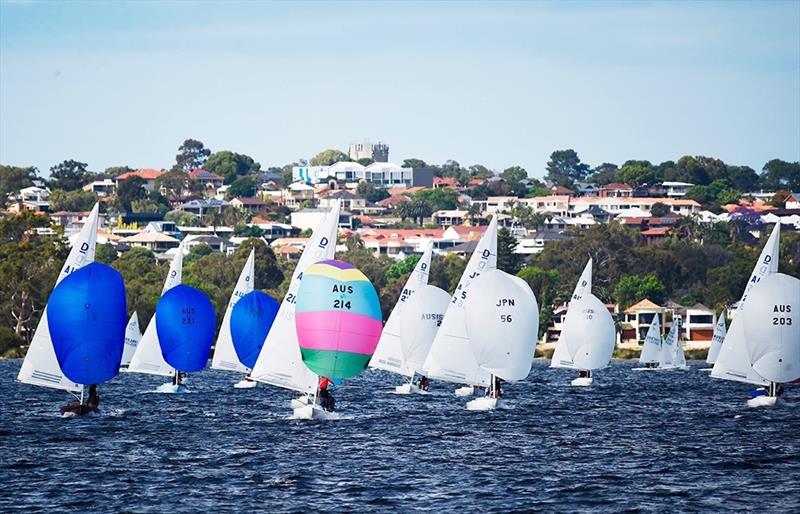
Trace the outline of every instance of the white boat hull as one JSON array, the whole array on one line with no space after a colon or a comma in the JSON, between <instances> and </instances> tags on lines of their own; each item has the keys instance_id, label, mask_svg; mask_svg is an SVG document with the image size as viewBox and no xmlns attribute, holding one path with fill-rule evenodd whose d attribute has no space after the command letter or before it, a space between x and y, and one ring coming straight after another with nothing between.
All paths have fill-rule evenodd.
<instances>
[{"instance_id":1,"label":"white boat hull","mask_svg":"<svg viewBox=\"0 0 800 514\"><path fill-rule=\"evenodd\" d=\"M662 370L662 368L652 367L638 367L636 368L632 368L632 371L657 371Z\"/></svg>"},{"instance_id":2,"label":"white boat hull","mask_svg":"<svg viewBox=\"0 0 800 514\"><path fill-rule=\"evenodd\" d=\"M305 420L333 420L339 417L338 413L326 411L317 405L305 405L294 409L292 419Z\"/></svg>"},{"instance_id":3,"label":"white boat hull","mask_svg":"<svg viewBox=\"0 0 800 514\"><path fill-rule=\"evenodd\" d=\"M592 385L593 381L593 377L577 377L571 381L571 385L574 386L588 386Z\"/></svg>"},{"instance_id":4,"label":"white boat hull","mask_svg":"<svg viewBox=\"0 0 800 514\"><path fill-rule=\"evenodd\" d=\"M712 368L702 368L698 371L706 372L710 372L709 373L714 369Z\"/></svg>"},{"instance_id":5,"label":"white boat hull","mask_svg":"<svg viewBox=\"0 0 800 514\"><path fill-rule=\"evenodd\" d=\"M394 390L394 394L402 395L419 394L430 394L426 391L413 384L406 383L395 387Z\"/></svg>"},{"instance_id":6,"label":"white boat hull","mask_svg":"<svg viewBox=\"0 0 800 514\"><path fill-rule=\"evenodd\" d=\"M292 409L297 409L309 405L310 399L308 396L302 396L304 397L296 398L292 399L290 402Z\"/></svg>"},{"instance_id":7,"label":"white boat hull","mask_svg":"<svg viewBox=\"0 0 800 514\"><path fill-rule=\"evenodd\" d=\"M778 398L774 396L769 396L763 395L747 400L747 406L752 408L765 407L773 407L777 404Z\"/></svg>"},{"instance_id":8,"label":"white boat hull","mask_svg":"<svg viewBox=\"0 0 800 514\"><path fill-rule=\"evenodd\" d=\"M468 411L485 411L508 408L507 407L506 403L501 399L485 396L467 402L466 407Z\"/></svg>"},{"instance_id":9,"label":"white boat hull","mask_svg":"<svg viewBox=\"0 0 800 514\"><path fill-rule=\"evenodd\" d=\"M472 386L464 386L459 388L454 391L456 396L463 397L471 396L475 393L475 388Z\"/></svg>"},{"instance_id":10,"label":"white boat hull","mask_svg":"<svg viewBox=\"0 0 800 514\"><path fill-rule=\"evenodd\" d=\"M155 393L174 394L187 393L187 387L183 385L176 385L172 383L165 383L156 388Z\"/></svg>"},{"instance_id":11,"label":"white boat hull","mask_svg":"<svg viewBox=\"0 0 800 514\"><path fill-rule=\"evenodd\" d=\"M249 389L254 388L257 386L257 382L252 380L244 379L234 384L234 388L241 389Z\"/></svg>"}]
</instances>

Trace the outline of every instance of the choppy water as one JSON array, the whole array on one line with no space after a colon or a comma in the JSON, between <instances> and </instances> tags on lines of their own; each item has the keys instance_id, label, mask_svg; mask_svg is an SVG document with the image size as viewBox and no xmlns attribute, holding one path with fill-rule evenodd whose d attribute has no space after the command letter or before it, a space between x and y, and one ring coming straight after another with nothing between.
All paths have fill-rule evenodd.
<instances>
[{"instance_id":1,"label":"choppy water","mask_svg":"<svg viewBox=\"0 0 800 514\"><path fill-rule=\"evenodd\" d=\"M347 510L497 512L520 511L727 511L800 512L800 387L788 388L784 405L774 409L746 409L747 385L712 380L698 370L634 374L631 362L617 362L596 376L593 388L568 387L572 374L537 361L527 382L506 386L506 397L513 409L493 412L468 412L449 384L433 381L435 395L399 397L385 392L400 381L386 373L370 371L336 389L337 407L346 419L328 422L289 421L288 392L264 386L249 390L232 389L236 375L208 370L190 377L191 395L146 394L163 381L159 377L125 374L101 388L103 414L85 418L63 419L56 414L66 395L14 382L21 361L0 362L0 391L4 400L0 422L0 511L49 512L182 512Z\"/></svg>"}]
</instances>

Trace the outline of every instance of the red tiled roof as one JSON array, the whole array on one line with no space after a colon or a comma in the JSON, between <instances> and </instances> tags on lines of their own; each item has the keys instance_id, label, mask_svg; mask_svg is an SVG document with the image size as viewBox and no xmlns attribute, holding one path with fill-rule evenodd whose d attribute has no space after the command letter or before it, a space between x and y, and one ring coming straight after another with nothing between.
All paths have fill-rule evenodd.
<instances>
[{"instance_id":1,"label":"red tiled roof","mask_svg":"<svg viewBox=\"0 0 800 514\"><path fill-rule=\"evenodd\" d=\"M460 187L461 185L455 178L451 177L434 177L433 182L434 185L444 185L454 187Z\"/></svg>"},{"instance_id":2,"label":"red tiled roof","mask_svg":"<svg viewBox=\"0 0 800 514\"><path fill-rule=\"evenodd\" d=\"M134 176L139 177L145 180L154 180L166 172L162 171L164 170L148 169L146 168L138 170L124 173L118 176L116 180L125 180Z\"/></svg>"},{"instance_id":3,"label":"red tiled roof","mask_svg":"<svg viewBox=\"0 0 800 514\"><path fill-rule=\"evenodd\" d=\"M191 170L188 174L190 178L197 180L223 180L223 177L202 169L197 169Z\"/></svg>"},{"instance_id":4,"label":"red tiled roof","mask_svg":"<svg viewBox=\"0 0 800 514\"><path fill-rule=\"evenodd\" d=\"M260 206L267 205L263 201L257 198L236 198L234 199L243 204L243 205Z\"/></svg>"},{"instance_id":5,"label":"red tiled roof","mask_svg":"<svg viewBox=\"0 0 800 514\"><path fill-rule=\"evenodd\" d=\"M647 229L641 232L641 235L654 237L659 236L666 236L671 228L669 227L655 227Z\"/></svg>"},{"instance_id":6,"label":"red tiled roof","mask_svg":"<svg viewBox=\"0 0 800 514\"><path fill-rule=\"evenodd\" d=\"M633 190L632 186L626 183L610 183L601 187L598 189L609 190Z\"/></svg>"},{"instance_id":7,"label":"red tiled roof","mask_svg":"<svg viewBox=\"0 0 800 514\"><path fill-rule=\"evenodd\" d=\"M377 205L383 207L394 207L400 203L410 201L410 198L404 195L393 195L377 202Z\"/></svg>"}]
</instances>

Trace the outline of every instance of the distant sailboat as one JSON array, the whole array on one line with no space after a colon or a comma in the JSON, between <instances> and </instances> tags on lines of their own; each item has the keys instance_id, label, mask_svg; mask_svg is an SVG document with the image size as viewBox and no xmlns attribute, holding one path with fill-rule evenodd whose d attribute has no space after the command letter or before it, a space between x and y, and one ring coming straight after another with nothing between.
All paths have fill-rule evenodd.
<instances>
[{"instance_id":1,"label":"distant sailboat","mask_svg":"<svg viewBox=\"0 0 800 514\"><path fill-rule=\"evenodd\" d=\"M680 324L674 321L672 325L677 325L675 337L675 343L673 347L672 365L672 369L685 370L690 369L686 361L683 346L683 342L680 337Z\"/></svg>"},{"instance_id":2,"label":"distant sailboat","mask_svg":"<svg viewBox=\"0 0 800 514\"><path fill-rule=\"evenodd\" d=\"M720 314L713 332L711 344L710 344L707 356L706 363L713 366L719 354L727 332L726 320L724 309ZM702 368L701 371L710 371L714 368Z\"/></svg>"},{"instance_id":3,"label":"distant sailboat","mask_svg":"<svg viewBox=\"0 0 800 514\"><path fill-rule=\"evenodd\" d=\"M247 294L254 290L255 266L254 260L256 251L252 249L242 270L229 300L217 338L211 368L218 369L240 373L245 375L242 380L235 384L235 388L250 388L256 386L256 382L248 378L250 368L241 362L237 356L232 340L230 320L233 309L237 302Z\"/></svg>"},{"instance_id":4,"label":"distant sailboat","mask_svg":"<svg viewBox=\"0 0 800 514\"><path fill-rule=\"evenodd\" d=\"M616 341L616 332L613 319L602 301L591 293L592 277L592 259L589 259L579 280L569 304L562 331L557 342L550 367L572 369L580 371L580 375L571 382L575 386L590 386L593 380L591 374L592 370L608 367Z\"/></svg>"},{"instance_id":5,"label":"distant sailboat","mask_svg":"<svg viewBox=\"0 0 800 514\"><path fill-rule=\"evenodd\" d=\"M209 355L216 327L215 313L213 305L207 296L199 290L183 284L179 284L163 294L158 303L154 316L159 347L165 362L176 370L175 381L160 388L161 392L183 392L185 389L181 382L182 374L200 371L205 368Z\"/></svg>"},{"instance_id":6,"label":"distant sailboat","mask_svg":"<svg viewBox=\"0 0 800 514\"><path fill-rule=\"evenodd\" d=\"M463 272L425 362L423 366L424 373L429 377L467 386L456 389L456 395L465 396L474 393L474 386L485 387L490 386L490 374L480 367L470 349L466 326L465 306L468 302L469 286L484 272L496 269L497 263L497 218L493 217L486 231L479 241Z\"/></svg>"},{"instance_id":7,"label":"distant sailboat","mask_svg":"<svg viewBox=\"0 0 800 514\"><path fill-rule=\"evenodd\" d=\"M797 312L800 307L800 292L797 279L778 273L780 226L779 222L774 228L756 264L737 308L717 359L711 373L711 377L763 386L747 403L750 407L775 406L785 383L800 379L800 337Z\"/></svg>"},{"instance_id":8,"label":"distant sailboat","mask_svg":"<svg viewBox=\"0 0 800 514\"><path fill-rule=\"evenodd\" d=\"M305 405L316 392L318 377L303 364L295 326L295 316L297 295L304 273L308 267L319 261L334 259L340 211L340 204L338 200L329 214L314 230L296 266L286 295L281 303L277 316L265 340L262 348L250 374L250 378L256 381L303 393L305 398L292 400L293 407Z\"/></svg>"},{"instance_id":9,"label":"distant sailboat","mask_svg":"<svg viewBox=\"0 0 800 514\"><path fill-rule=\"evenodd\" d=\"M379 340L382 326L381 306L376 290L367 277L360 271L348 263L336 260L328 260L313 264L306 271L298 292L295 322L298 340L303 362L312 372L320 376L323 382L338 381L356 376L366 369ZM295 408L293 418L298 419L329 419L337 415L332 411L334 403L326 386L320 385L320 389L310 404Z\"/></svg>"},{"instance_id":10,"label":"distant sailboat","mask_svg":"<svg viewBox=\"0 0 800 514\"><path fill-rule=\"evenodd\" d=\"M138 317L135 311L131 316L127 324L125 334L125 345L121 365L125 369L129 364L137 346L142 336L139 328Z\"/></svg>"},{"instance_id":11,"label":"distant sailboat","mask_svg":"<svg viewBox=\"0 0 800 514\"><path fill-rule=\"evenodd\" d=\"M675 359L677 352L675 347L678 343L678 331L679 325L677 320L673 319L673 322L667 335L662 342L659 358L658 370L675 369L677 366Z\"/></svg>"},{"instance_id":12,"label":"distant sailboat","mask_svg":"<svg viewBox=\"0 0 800 514\"><path fill-rule=\"evenodd\" d=\"M402 331L411 318L406 313L406 307L417 290L428 283L429 271L432 253L432 247L430 244L417 263L406 282L394 307L384 327L377 347L368 367L387 371L407 377L410 382L396 387L394 391L400 394L408 394L419 388L412 388L415 371L408 366L404 357L402 345Z\"/></svg>"},{"instance_id":13,"label":"distant sailboat","mask_svg":"<svg viewBox=\"0 0 800 514\"><path fill-rule=\"evenodd\" d=\"M170 376L174 378L171 383L164 384L156 390L162 392L181 392L185 389L179 386L180 378L177 371L170 365L164 359L156 327L156 314L154 313L134 353L128 366L128 371L163 376ZM183 254L182 247L179 246L171 262L162 291L162 296L172 288L182 283L182 268Z\"/></svg>"},{"instance_id":14,"label":"distant sailboat","mask_svg":"<svg viewBox=\"0 0 800 514\"><path fill-rule=\"evenodd\" d=\"M24 383L77 393L82 391L82 386L72 381L63 373L57 359L47 321L47 307L45 307L34 334L18 375L17 380ZM72 272L94 261L97 236L99 204L95 204L67 258L63 265L56 282L56 286Z\"/></svg>"},{"instance_id":15,"label":"distant sailboat","mask_svg":"<svg viewBox=\"0 0 800 514\"><path fill-rule=\"evenodd\" d=\"M230 331L232 343L237 360L249 369L254 365L263 346L265 340L276 318L279 308L279 303L270 296L258 290L254 290L243 296L236 304L231 313L230 320ZM241 384L256 384L253 381L246 379L234 386L239 388L252 386Z\"/></svg>"},{"instance_id":16,"label":"distant sailboat","mask_svg":"<svg viewBox=\"0 0 800 514\"><path fill-rule=\"evenodd\" d=\"M654 316L644 340L639 360L640 367L633 368L633 371L645 371L658 369L659 359L661 351L661 347L662 343L661 338L660 316L657 312Z\"/></svg>"},{"instance_id":17,"label":"distant sailboat","mask_svg":"<svg viewBox=\"0 0 800 514\"><path fill-rule=\"evenodd\" d=\"M539 323L539 311L536 299L528 284L520 278L498 270L490 270L482 273L470 287L470 298L465 308L468 343L476 361L483 371L490 375L490 383L485 397L474 399L467 403L467 410L492 410L502 406L500 380L511 382L525 379L530 372L537 340Z\"/></svg>"}]
</instances>

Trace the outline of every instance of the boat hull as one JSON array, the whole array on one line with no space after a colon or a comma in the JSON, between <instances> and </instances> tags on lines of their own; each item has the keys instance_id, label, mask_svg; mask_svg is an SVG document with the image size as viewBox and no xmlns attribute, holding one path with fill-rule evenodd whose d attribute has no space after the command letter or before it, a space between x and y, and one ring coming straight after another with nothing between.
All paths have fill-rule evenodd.
<instances>
[{"instance_id":1,"label":"boat hull","mask_svg":"<svg viewBox=\"0 0 800 514\"><path fill-rule=\"evenodd\" d=\"M309 405L310 400L308 396L302 396L304 397L296 398L292 399L290 402L292 409L296 409Z\"/></svg>"},{"instance_id":2,"label":"boat hull","mask_svg":"<svg viewBox=\"0 0 800 514\"><path fill-rule=\"evenodd\" d=\"M428 392L418 387L418 386L407 383L394 387L394 394L402 395L419 394L428 394Z\"/></svg>"},{"instance_id":3,"label":"boat hull","mask_svg":"<svg viewBox=\"0 0 800 514\"><path fill-rule=\"evenodd\" d=\"M777 404L778 398L774 396L769 396L763 395L747 400L747 406L751 408L766 407L773 407Z\"/></svg>"},{"instance_id":4,"label":"boat hull","mask_svg":"<svg viewBox=\"0 0 800 514\"><path fill-rule=\"evenodd\" d=\"M577 377L571 381L571 385L574 386L588 386L592 385L593 381L593 377Z\"/></svg>"},{"instance_id":5,"label":"boat hull","mask_svg":"<svg viewBox=\"0 0 800 514\"><path fill-rule=\"evenodd\" d=\"M502 399L486 397L477 398L466 403L467 410L472 411L485 411L508 408L506 404Z\"/></svg>"},{"instance_id":6,"label":"boat hull","mask_svg":"<svg viewBox=\"0 0 800 514\"><path fill-rule=\"evenodd\" d=\"M179 394L188 392L186 386L182 385L176 385L172 383L165 383L156 388L155 393L172 394Z\"/></svg>"},{"instance_id":7,"label":"boat hull","mask_svg":"<svg viewBox=\"0 0 800 514\"><path fill-rule=\"evenodd\" d=\"M256 387L257 386L257 382L252 380L244 379L234 384L234 388L241 389L251 389Z\"/></svg>"},{"instance_id":8,"label":"boat hull","mask_svg":"<svg viewBox=\"0 0 800 514\"><path fill-rule=\"evenodd\" d=\"M294 409L292 419L305 420L329 420L338 419L338 413L326 411L317 405L305 405Z\"/></svg>"},{"instance_id":9,"label":"boat hull","mask_svg":"<svg viewBox=\"0 0 800 514\"><path fill-rule=\"evenodd\" d=\"M475 388L472 386L464 386L459 388L458 388L454 391L456 396L463 397L471 396L475 393Z\"/></svg>"}]
</instances>

